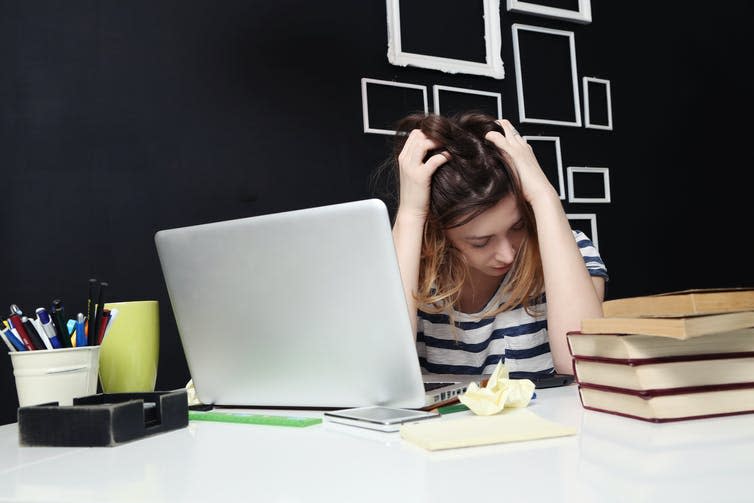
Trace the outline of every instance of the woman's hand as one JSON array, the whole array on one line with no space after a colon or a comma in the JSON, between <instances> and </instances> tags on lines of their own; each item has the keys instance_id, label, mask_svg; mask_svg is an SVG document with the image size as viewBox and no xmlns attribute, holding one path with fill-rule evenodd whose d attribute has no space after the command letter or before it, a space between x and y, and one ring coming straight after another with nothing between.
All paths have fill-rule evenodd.
<instances>
[{"instance_id":1,"label":"woman's hand","mask_svg":"<svg viewBox=\"0 0 754 503\"><path fill-rule=\"evenodd\" d=\"M531 147L523 137L519 134L508 120L503 119L496 121L504 130L505 136L496 131L492 131L486 134L485 138L497 146L504 160L511 168L515 170L519 178L525 199L531 204L539 197L550 197L556 191L543 172L535 156Z\"/></svg>"},{"instance_id":2,"label":"woman's hand","mask_svg":"<svg viewBox=\"0 0 754 503\"><path fill-rule=\"evenodd\" d=\"M428 213L429 206L431 178L436 169L447 161L451 154L444 152L434 155L424 162L425 157L430 150L438 148L439 144L429 138L419 129L414 129L410 133L398 157L400 175L399 179L400 187L399 212L414 218L418 218L424 221Z\"/></svg>"}]
</instances>

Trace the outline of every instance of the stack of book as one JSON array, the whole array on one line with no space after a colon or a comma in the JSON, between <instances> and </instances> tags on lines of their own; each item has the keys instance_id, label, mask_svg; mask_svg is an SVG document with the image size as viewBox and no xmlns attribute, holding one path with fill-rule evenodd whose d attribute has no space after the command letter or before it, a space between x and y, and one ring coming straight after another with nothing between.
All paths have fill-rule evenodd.
<instances>
[{"instance_id":1,"label":"stack of book","mask_svg":"<svg viewBox=\"0 0 754 503\"><path fill-rule=\"evenodd\" d=\"M604 317L582 320L581 330L567 335L582 404L585 408L655 422L673 421L754 412L754 288L733 289L701 289L611 300L603 302Z\"/></svg>"}]
</instances>

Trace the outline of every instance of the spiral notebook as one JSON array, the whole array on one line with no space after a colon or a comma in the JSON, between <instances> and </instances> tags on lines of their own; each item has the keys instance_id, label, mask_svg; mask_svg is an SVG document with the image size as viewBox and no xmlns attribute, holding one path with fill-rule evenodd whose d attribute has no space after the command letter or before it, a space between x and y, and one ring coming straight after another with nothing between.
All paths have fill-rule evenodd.
<instances>
[{"instance_id":1,"label":"spiral notebook","mask_svg":"<svg viewBox=\"0 0 754 503\"><path fill-rule=\"evenodd\" d=\"M454 401L477 376L429 376L421 373L398 266L387 209L379 199L370 199L158 231L154 237L163 274L193 383L199 400L206 404L242 406L340 408L375 405L409 408L429 408Z\"/></svg>"}]
</instances>

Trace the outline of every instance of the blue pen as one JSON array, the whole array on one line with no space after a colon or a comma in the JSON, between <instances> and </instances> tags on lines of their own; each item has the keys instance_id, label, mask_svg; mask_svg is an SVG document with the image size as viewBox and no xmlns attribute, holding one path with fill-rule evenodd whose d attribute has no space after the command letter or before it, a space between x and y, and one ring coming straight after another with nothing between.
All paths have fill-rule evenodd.
<instances>
[{"instance_id":1,"label":"blue pen","mask_svg":"<svg viewBox=\"0 0 754 503\"><path fill-rule=\"evenodd\" d=\"M27 349L23 343L15 330L16 329L9 328L2 331L5 336L11 344L15 347L17 351L26 351Z\"/></svg>"},{"instance_id":2,"label":"blue pen","mask_svg":"<svg viewBox=\"0 0 754 503\"><path fill-rule=\"evenodd\" d=\"M76 347L80 347L87 346L87 337L85 331L85 319L83 313L78 313L76 323Z\"/></svg>"},{"instance_id":3,"label":"blue pen","mask_svg":"<svg viewBox=\"0 0 754 503\"><path fill-rule=\"evenodd\" d=\"M37 318L41 325L51 344L54 349L61 348L62 344L59 338L48 312L45 308L41 307L36 309Z\"/></svg>"}]
</instances>

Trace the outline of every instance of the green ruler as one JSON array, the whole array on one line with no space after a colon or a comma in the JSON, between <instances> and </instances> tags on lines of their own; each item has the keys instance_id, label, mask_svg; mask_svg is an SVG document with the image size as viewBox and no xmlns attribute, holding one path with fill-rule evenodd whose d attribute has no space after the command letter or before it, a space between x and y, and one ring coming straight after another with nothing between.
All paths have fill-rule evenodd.
<instances>
[{"instance_id":1,"label":"green ruler","mask_svg":"<svg viewBox=\"0 0 754 503\"><path fill-rule=\"evenodd\" d=\"M319 418L267 415L243 413L209 411L211 412L189 411L189 420L222 422L267 425L297 427L304 427L318 424L323 421Z\"/></svg>"}]
</instances>

